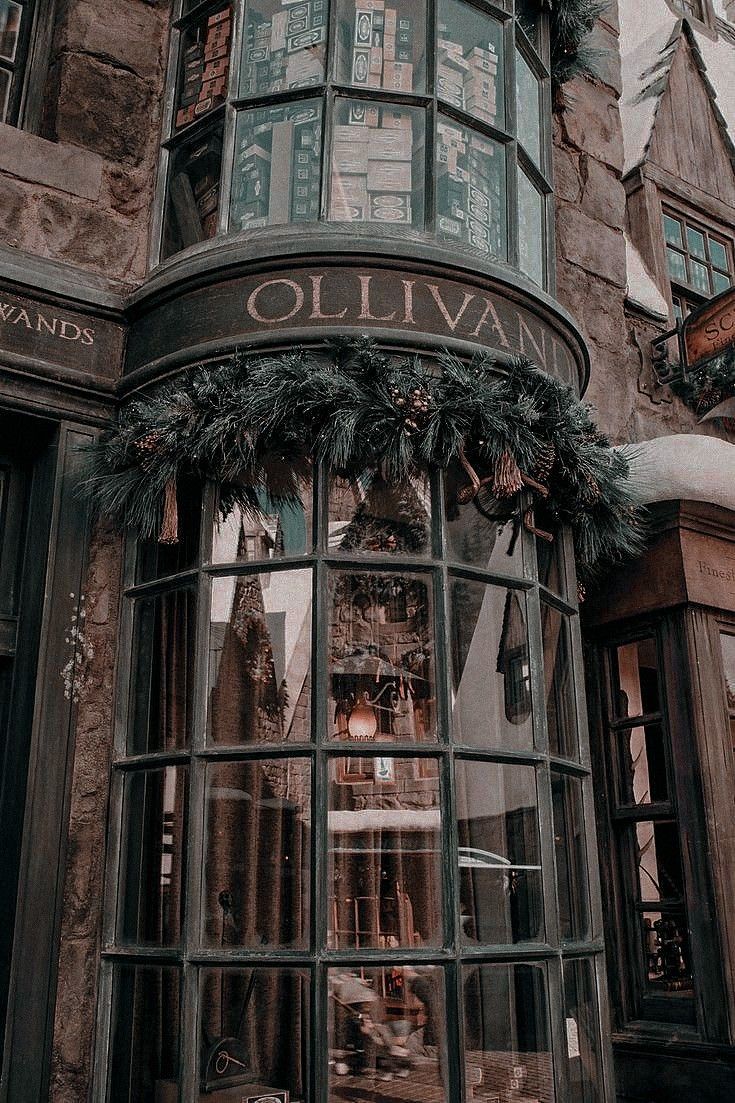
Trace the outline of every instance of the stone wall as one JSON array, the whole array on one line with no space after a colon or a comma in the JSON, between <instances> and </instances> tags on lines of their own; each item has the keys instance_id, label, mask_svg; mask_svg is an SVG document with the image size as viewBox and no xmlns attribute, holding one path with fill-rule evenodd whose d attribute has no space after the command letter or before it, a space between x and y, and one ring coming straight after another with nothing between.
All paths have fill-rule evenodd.
<instances>
[{"instance_id":1,"label":"stone wall","mask_svg":"<svg viewBox=\"0 0 735 1103\"><path fill-rule=\"evenodd\" d=\"M73 693L77 703L76 744L71 791L53 1045L50 1099L57 1103L81 1103L91 1098L91 1081L104 880L104 867L109 780L112 748L113 685L120 585L120 538L99 527L92 540L83 604L84 613L78 620L78 649L85 657L74 681Z\"/></svg>"},{"instance_id":2,"label":"stone wall","mask_svg":"<svg viewBox=\"0 0 735 1103\"><path fill-rule=\"evenodd\" d=\"M58 0L56 25L46 86L41 134L37 136L0 123L0 206L4 213L0 239L6 244L42 256L73 263L128 283L139 281L146 272L150 214L160 133L162 92L166 62L170 3L165 0Z\"/></svg>"},{"instance_id":3,"label":"stone wall","mask_svg":"<svg viewBox=\"0 0 735 1103\"><path fill-rule=\"evenodd\" d=\"M586 397L594 407L599 425L616 442L636 441L696 428L696 417L668 389L657 384L650 353L650 341L669 326L628 303L624 230L627 223L625 189L621 181L623 166L623 139L618 102L621 92L618 38L617 0L613 0L596 29L596 44L605 51L600 63L600 80L575 80L564 88L562 105L555 113L554 144L554 178L556 195L557 263L557 297L579 323L591 353L591 375Z\"/></svg>"}]
</instances>

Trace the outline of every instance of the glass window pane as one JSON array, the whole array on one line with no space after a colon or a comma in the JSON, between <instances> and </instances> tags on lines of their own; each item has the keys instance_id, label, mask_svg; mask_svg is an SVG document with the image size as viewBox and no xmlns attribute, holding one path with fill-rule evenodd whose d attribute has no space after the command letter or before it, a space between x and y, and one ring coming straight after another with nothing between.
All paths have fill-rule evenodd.
<instances>
[{"instance_id":1,"label":"glass window pane","mask_svg":"<svg viewBox=\"0 0 735 1103\"><path fill-rule=\"evenodd\" d=\"M433 608L430 578L409 574L332 572L329 581L330 624L329 655L331 733L334 738L359 742L384 741L436 741L436 687L434 667Z\"/></svg>"},{"instance_id":2,"label":"glass window pane","mask_svg":"<svg viewBox=\"0 0 735 1103\"><path fill-rule=\"evenodd\" d=\"M184 248L215 237L218 228L220 184L222 153L222 126L180 146L172 156L169 171L168 191L164 220L162 251L163 259Z\"/></svg>"},{"instance_id":3,"label":"glass window pane","mask_svg":"<svg viewBox=\"0 0 735 1103\"><path fill-rule=\"evenodd\" d=\"M563 961L564 1000L567 1048L567 1075L569 1103L598 1103L603 1098L600 1053L599 1021L597 1005L594 962L584 959Z\"/></svg>"},{"instance_id":4,"label":"glass window pane","mask_svg":"<svg viewBox=\"0 0 735 1103\"><path fill-rule=\"evenodd\" d=\"M330 482L328 543L330 552L345 551L351 554L367 555L371 554L428 555L431 550L431 508L430 485L427 478L417 478L398 485L386 482L377 472L370 472L356 480L350 481L334 477Z\"/></svg>"},{"instance_id":5,"label":"glass window pane","mask_svg":"<svg viewBox=\"0 0 735 1103\"><path fill-rule=\"evenodd\" d=\"M333 968L328 971L328 992L329 1102L364 1100L402 1100L408 1103L442 1103L449 1098L447 1067L447 1041L443 969L435 966L374 966L362 968ZM383 1082L405 1080L405 1084L389 1086Z\"/></svg>"},{"instance_id":6,"label":"glass window pane","mask_svg":"<svg viewBox=\"0 0 735 1103\"><path fill-rule=\"evenodd\" d=\"M718 294L728 289L731 285L731 279L729 276L713 270L712 273L713 293Z\"/></svg>"},{"instance_id":7,"label":"glass window pane","mask_svg":"<svg viewBox=\"0 0 735 1103\"><path fill-rule=\"evenodd\" d=\"M15 60L20 34L20 28L22 17L22 8L12 0L0 0L0 57L9 61Z\"/></svg>"},{"instance_id":8,"label":"glass window pane","mask_svg":"<svg viewBox=\"0 0 735 1103\"><path fill-rule=\"evenodd\" d=\"M542 604L542 627L544 654L544 667L548 738L550 753L564 757L577 758L576 712L569 618L549 606Z\"/></svg>"},{"instance_id":9,"label":"glass window pane","mask_svg":"<svg viewBox=\"0 0 735 1103\"><path fill-rule=\"evenodd\" d=\"M213 11L203 16L182 33L179 75L176 103L175 128L180 128L209 113L226 99L228 87L232 20L230 6L220 6Z\"/></svg>"},{"instance_id":10,"label":"glass window pane","mask_svg":"<svg viewBox=\"0 0 735 1103\"><path fill-rule=\"evenodd\" d=\"M544 930L535 769L531 767L487 762L458 760L456 766L462 942L467 946L517 943L544 939Z\"/></svg>"},{"instance_id":11,"label":"glass window pane","mask_svg":"<svg viewBox=\"0 0 735 1103\"><path fill-rule=\"evenodd\" d=\"M668 269L670 277L674 280L681 282L687 282L686 264L684 255L671 248L667 248L666 252Z\"/></svg>"},{"instance_id":12,"label":"glass window pane","mask_svg":"<svg viewBox=\"0 0 735 1103\"><path fill-rule=\"evenodd\" d=\"M144 582L185 571L196 565L199 556L200 529L202 510L202 492L201 485L193 480L182 479L177 484L176 492L178 523L178 541L173 544L162 544L155 540L147 541L139 540L137 550L136 577L138 582Z\"/></svg>"},{"instance_id":13,"label":"glass window pane","mask_svg":"<svg viewBox=\"0 0 735 1103\"><path fill-rule=\"evenodd\" d=\"M687 239L687 247L690 254L698 259L707 260L705 245L705 239L703 234L699 231L688 225L686 229Z\"/></svg>"},{"instance_id":14,"label":"glass window pane","mask_svg":"<svg viewBox=\"0 0 735 1103\"><path fill-rule=\"evenodd\" d=\"M660 711L657 650L655 640L650 637L617 647L612 654L613 678L613 698L614 714L618 717L635 717Z\"/></svg>"},{"instance_id":15,"label":"glass window pane","mask_svg":"<svg viewBox=\"0 0 735 1103\"><path fill-rule=\"evenodd\" d=\"M541 17L541 11L539 0L515 0L516 20L538 51L540 43Z\"/></svg>"},{"instance_id":16,"label":"glass window pane","mask_svg":"<svg viewBox=\"0 0 735 1103\"><path fill-rule=\"evenodd\" d=\"M306 947L309 943L311 786L310 762L306 759L287 758L208 764L206 771L205 855L202 886L203 940L208 947Z\"/></svg>"},{"instance_id":17,"label":"glass window pane","mask_svg":"<svg viewBox=\"0 0 735 1103\"><path fill-rule=\"evenodd\" d=\"M635 841L639 894L643 902L683 899L683 875L678 825L673 822L649 821L641 821L635 824Z\"/></svg>"},{"instance_id":18,"label":"glass window pane","mask_svg":"<svg viewBox=\"0 0 735 1103\"><path fill-rule=\"evenodd\" d=\"M645 969L646 984L649 991L656 994L669 993L681 996L690 996L693 992L692 970L688 931L686 921L681 912L663 911L645 911L640 917Z\"/></svg>"},{"instance_id":19,"label":"glass window pane","mask_svg":"<svg viewBox=\"0 0 735 1103\"><path fill-rule=\"evenodd\" d=\"M503 33L502 24L497 20L458 0L440 0L438 15L437 61L437 92L440 99L486 123L501 128L505 127Z\"/></svg>"},{"instance_id":20,"label":"glass window pane","mask_svg":"<svg viewBox=\"0 0 735 1103\"><path fill-rule=\"evenodd\" d=\"M467 473L457 461L451 461L444 475L445 517L445 534L448 558L483 568L498 574L518 577L523 574L522 540L519 527L512 522L497 518L494 514L497 504L493 498L489 484L484 485L470 503L464 504L458 500L459 493L469 485ZM488 472L478 471L478 477L485 478Z\"/></svg>"},{"instance_id":21,"label":"glass window pane","mask_svg":"<svg viewBox=\"0 0 735 1103\"><path fill-rule=\"evenodd\" d=\"M158 770L137 771L126 774L124 780L122 837L125 841L120 868L120 903L118 915L118 937L122 942L138 945L175 946L181 941L183 916L184 854L188 795L188 771L181 767L166 767Z\"/></svg>"},{"instance_id":22,"label":"glass window pane","mask_svg":"<svg viewBox=\"0 0 735 1103\"><path fill-rule=\"evenodd\" d=\"M664 213L663 218L664 234L666 242L684 249L681 222Z\"/></svg>"},{"instance_id":23,"label":"glass window pane","mask_svg":"<svg viewBox=\"0 0 735 1103\"><path fill-rule=\"evenodd\" d=\"M536 559L539 582L548 589L562 597L566 595L566 582L564 564L564 535L557 522L540 502L534 505L534 525L539 531L552 536L551 540L539 535L535 536Z\"/></svg>"},{"instance_id":24,"label":"glass window pane","mask_svg":"<svg viewBox=\"0 0 735 1103\"><path fill-rule=\"evenodd\" d=\"M425 113L423 109L339 98L335 102L335 123L332 138L331 186L329 220L341 222L368 222L386 225L409 225L421 230L424 222L425 132Z\"/></svg>"},{"instance_id":25,"label":"glass window pane","mask_svg":"<svg viewBox=\"0 0 735 1103\"><path fill-rule=\"evenodd\" d=\"M544 261L545 243L544 220L544 199L524 173L519 168L518 173L519 258L519 268L541 288L544 282Z\"/></svg>"},{"instance_id":26,"label":"glass window pane","mask_svg":"<svg viewBox=\"0 0 735 1103\"><path fill-rule=\"evenodd\" d=\"M239 85L239 97L246 98L319 85L324 81L328 17L328 0L309 0L284 6L280 0L250 0L246 6Z\"/></svg>"},{"instance_id":27,"label":"glass window pane","mask_svg":"<svg viewBox=\"0 0 735 1103\"><path fill-rule=\"evenodd\" d=\"M559 905L559 918L561 938L567 940L584 940L590 937L590 921L589 896L586 871L587 867L582 783L581 779L558 773L552 773L552 790L557 881Z\"/></svg>"},{"instance_id":28,"label":"glass window pane","mask_svg":"<svg viewBox=\"0 0 735 1103\"><path fill-rule=\"evenodd\" d=\"M319 214L322 107L322 100L306 100L295 103L238 112L235 141L235 154L229 224L230 232L270 225L316 220Z\"/></svg>"},{"instance_id":29,"label":"glass window pane","mask_svg":"<svg viewBox=\"0 0 735 1103\"><path fill-rule=\"evenodd\" d=\"M473 747L517 749L532 747L533 742L530 654L528 644L525 594L521 591L464 580L452 580L450 594L450 615L452 674L452 732L454 741Z\"/></svg>"},{"instance_id":30,"label":"glass window pane","mask_svg":"<svg viewBox=\"0 0 735 1103\"><path fill-rule=\"evenodd\" d=\"M134 667L130 700L131 718L128 736L128 753L137 754L181 748L190 742L193 717L196 618L196 597L193 590L182 589L135 601L133 643Z\"/></svg>"},{"instance_id":31,"label":"glass window pane","mask_svg":"<svg viewBox=\"0 0 735 1103\"><path fill-rule=\"evenodd\" d=\"M200 972L200 1003L199 1048L201 1100L236 1101L268 1097L279 1103L284 1099L299 1103L307 1098L309 1078L310 1021L310 975L304 969L260 968L206 968Z\"/></svg>"},{"instance_id":32,"label":"glass window pane","mask_svg":"<svg viewBox=\"0 0 735 1103\"><path fill-rule=\"evenodd\" d=\"M623 730L616 735L619 742L621 788L620 803L640 805L669 800L669 792L664 734L661 724L654 723Z\"/></svg>"},{"instance_id":33,"label":"glass window pane","mask_svg":"<svg viewBox=\"0 0 735 1103\"><path fill-rule=\"evenodd\" d=\"M340 0L337 28L337 78L340 83L363 87L380 88L393 92L425 92L426 66L426 7L414 0L390 3L374 2L363 3L359 0Z\"/></svg>"},{"instance_id":34,"label":"glass window pane","mask_svg":"<svg viewBox=\"0 0 735 1103\"><path fill-rule=\"evenodd\" d=\"M690 281L691 285L703 294L708 295L710 294L709 272L706 266L695 260L690 260Z\"/></svg>"},{"instance_id":35,"label":"glass window pane","mask_svg":"<svg viewBox=\"0 0 735 1103\"><path fill-rule=\"evenodd\" d=\"M457 124L440 115L437 125L437 212L439 237L466 244L484 254L507 259L507 249L505 151L502 145Z\"/></svg>"},{"instance_id":36,"label":"glass window pane","mask_svg":"<svg viewBox=\"0 0 735 1103\"><path fill-rule=\"evenodd\" d=\"M106 1099L111 1103L177 1103L179 1096L180 1001L181 979L180 971L172 967L118 965L114 967L108 1084Z\"/></svg>"},{"instance_id":37,"label":"glass window pane","mask_svg":"<svg viewBox=\"0 0 735 1103\"><path fill-rule=\"evenodd\" d=\"M712 263L715 267L725 271L730 271L730 266L728 260L727 250L723 244L713 238L709 238L709 244L710 256Z\"/></svg>"},{"instance_id":38,"label":"glass window pane","mask_svg":"<svg viewBox=\"0 0 735 1103\"><path fill-rule=\"evenodd\" d=\"M312 502L311 487L302 484L297 487L298 500L276 501L263 490L255 492L255 501L251 510L238 505L227 505L217 513L213 530L212 563L245 562L276 559L285 556L305 554L312 550Z\"/></svg>"},{"instance_id":39,"label":"glass window pane","mask_svg":"<svg viewBox=\"0 0 735 1103\"><path fill-rule=\"evenodd\" d=\"M541 124L540 81L520 51L516 51L517 132L519 140L536 165L540 166L541 158Z\"/></svg>"},{"instance_id":40,"label":"glass window pane","mask_svg":"<svg viewBox=\"0 0 735 1103\"><path fill-rule=\"evenodd\" d=\"M391 758L338 758L329 760L330 802L328 817L329 875L328 945L334 949L352 949L439 946L442 942L441 827L438 762L433 759Z\"/></svg>"},{"instance_id":41,"label":"glass window pane","mask_svg":"<svg viewBox=\"0 0 735 1103\"><path fill-rule=\"evenodd\" d=\"M735 634L723 633L720 634L720 641L725 681L727 704L729 711L735 710Z\"/></svg>"},{"instance_id":42,"label":"glass window pane","mask_svg":"<svg viewBox=\"0 0 735 1103\"><path fill-rule=\"evenodd\" d=\"M5 121L8 111L10 88L10 81L11 75L7 70L0 69L0 121Z\"/></svg>"},{"instance_id":43,"label":"glass window pane","mask_svg":"<svg viewBox=\"0 0 735 1103\"><path fill-rule=\"evenodd\" d=\"M466 1080L466 1103L476 1100L512 1100L551 1103L555 1100L545 969L543 965L521 964L468 965L462 969Z\"/></svg>"},{"instance_id":44,"label":"glass window pane","mask_svg":"<svg viewBox=\"0 0 735 1103\"><path fill-rule=\"evenodd\" d=\"M228 745L309 740L311 735L311 692L312 572L308 569L216 578L212 584L209 645L209 705L207 735L211 742Z\"/></svg>"}]
</instances>

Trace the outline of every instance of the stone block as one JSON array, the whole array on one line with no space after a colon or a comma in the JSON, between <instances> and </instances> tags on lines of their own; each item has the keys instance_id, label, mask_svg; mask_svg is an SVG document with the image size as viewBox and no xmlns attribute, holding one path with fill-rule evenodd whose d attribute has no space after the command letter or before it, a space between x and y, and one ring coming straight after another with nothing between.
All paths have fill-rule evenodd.
<instances>
[{"instance_id":1,"label":"stone block","mask_svg":"<svg viewBox=\"0 0 735 1103\"><path fill-rule=\"evenodd\" d=\"M617 229L623 229L626 213L626 199L625 190L618 175L606 166L583 154L580 160L580 165L583 182L583 190L581 206L583 211L592 218Z\"/></svg>"},{"instance_id":2,"label":"stone block","mask_svg":"<svg viewBox=\"0 0 735 1103\"><path fill-rule=\"evenodd\" d=\"M57 139L95 151L105 158L134 165L141 163L156 141L156 128L152 110L153 101L150 87L135 74L83 55L70 54L64 56L60 63L59 98L56 110L55 130Z\"/></svg>"},{"instance_id":3,"label":"stone block","mask_svg":"<svg viewBox=\"0 0 735 1103\"><path fill-rule=\"evenodd\" d=\"M103 159L96 154L73 145L51 142L45 139L6 124L0 124L0 170L21 179L86 199L98 200L101 188Z\"/></svg>"},{"instance_id":4,"label":"stone block","mask_svg":"<svg viewBox=\"0 0 735 1103\"><path fill-rule=\"evenodd\" d=\"M614 90L618 98L622 95L622 83L621 64L618 43L618 34L599 20L593 30L589 43L592 48L599 51L599 55L595 61L595 70L602 82Z\"/></svg>"},{"instance_id":5,"label":"stone block","mask_svg":"<svg viewBox=\"0 0 735 1103\"><path fill-rule=\"evenodd\" d=\"M35 196L24 218L24 248L42 255L103 271L111 278L124 278L128 276L133 256L136 252L138 235L146 232L146 226L137 226L121 222L107 211L57 193L41 192Z\"/></svg>"},{"instance_id":6,"label":"stone block","mask_svg":"<svg viewBox=\"0 0 735 1103\"><path fill-rule=\"evenodd\" d=\"M564 88L565 107L561 119L565 140L577 149L622 173L624 155L622 130L617 100L610 90L601 85L577 78Z\"/></svg>"},{"instance_id":7,"label":"stone block","mask_svg":"<svg viewBox=\"0 0 735 1103\"><path fill-rule=\"evenodd\" d=\"M576 153L556 144L553 149L553 174L555 195L561 200L571 203L577 203L581 193L581 181L578 169L580 159Z\"/></svg>"},{"instance_id":8,"label":"stone block","mask_svg":"<svg viewBox=\"0 0 735 1103\"><path fill-rule=\"evenodd\" d=\"M62 48L94 56L112 64L118 63L148 81L162 81L161 71L164 24L156 9L126 0L82 0L69 11L62 40Z\"/></svg>"},{"instance_id":9,"label":"stone block","mask_svg":"<svg viewBox=\"0 0 735 1103\"><path fill-rule=\"evenodd\" d=\"M624 308L624 289L614 290L607 282L592 278L582 269L572 264L558 263L557 268L557 296L561 304L566 307L578 323L588 345L596 348L607 356L619 355L626 338L626 320Z\"/></svg>"},{"instance_id":10,"label":"stone block","mask_svg":"<svg viewBox=\"0 0 735 1103\"><path fill-rule=\"evenodd\" d=\"M22 246L24 214L29 201L28 193L24 187L15 181L3 175L0 175L0 207L3 217L3 232L2 239L4 244L17 248Z\"/></svg>"},{"instance_id":11,"label":"stone block","mask_svg":"<svg viewBox=\"0 0 735 1103\"><path fill-rule=\"evenodd\" d=\"M622 231L617 231L591 218L578 208L563 203L557 210L557 250L559 257L591 274L619 287L626 287L626 268L625 245Z\"/></svg>"}]
</instances>

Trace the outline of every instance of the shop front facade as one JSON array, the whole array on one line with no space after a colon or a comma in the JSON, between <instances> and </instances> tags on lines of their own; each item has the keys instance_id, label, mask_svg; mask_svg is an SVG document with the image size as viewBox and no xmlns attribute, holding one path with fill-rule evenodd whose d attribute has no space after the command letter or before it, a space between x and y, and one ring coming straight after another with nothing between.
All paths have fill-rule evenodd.
<instances>
[{"instance_id":1,"label":"shop front facade","mask_svg":"<svg viewBox=\"0 0 735 1103\"><path fill-rule=\"evenodd\" d=\"M696 1073L714 1100L732 1072L728 886L733 858L720 815L727 788L710 753L730 772L722 690L718 665L703 696L691 679L705 637L729 671L732 602L680 582L690 531L722 543L703 563L730 555L728 502L659 511L662 536L639 564L608 575L580 608L572 535L544 510L542 477L527 480L512 516L493 508L498 478L458 450L397 480L392 454L376 459L370 418L357 419L350 390L333 416L335 440L353 416L366 465L337 464L328 445L306 455L289 433L277 368L339 371L342 356L377 365L376 403L407 402L405 438L419 432L434 390L391 391L395 364L416 363L430 380L479 356L490 381L511 374L520 357L580 397L590 387L614 442L627 441L605 383L605 329L625 315L644 340L667 328L658 301L625 278L635 262L615 221L625 197L615 124L599 138L594 119L619 117L614 76L576 81L589 103L551 89L560 31L545 6L524 2L233 4L128 5L129 27L114 45L103 0L91 24L83 11L10 3L0 51L9 54L2 163L13 224L2 251L3 544L0 559L6 699L1 816L8 840L2 1098L111 1101L432 1099L564 1103L602 1101L656 1096L657 1061L677 1050L672 1093ZM81 488L99 434L183 387L225 400L226 380L257 363L272 371L274 435L264 482L248 484L248 433L222 480L181 476L160 486L162 541L141 516L121 534ZM640 437L690 431L696 420L676 398L659 416L646 389L627 385L620 403L644 406ZM733 272L732 254L712 230L706 257L713 291ZM135 438L143 476L158 479L159 430ZM175 432L198 449L200 407L185 407ZM676 677L686 684L687 715L673 713ZM607 14L595 32L617 44L617 22ZM695 757L684 732L699 707ZM41 110L31 78L46 72Z\"/></svg>"}]
</instances>

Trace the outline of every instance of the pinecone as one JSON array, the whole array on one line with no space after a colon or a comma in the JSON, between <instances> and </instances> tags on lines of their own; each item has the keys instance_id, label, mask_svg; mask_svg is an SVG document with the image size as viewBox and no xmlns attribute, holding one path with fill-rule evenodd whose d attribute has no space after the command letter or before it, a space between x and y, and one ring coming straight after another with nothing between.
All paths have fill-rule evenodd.
<instances>
[{"instance_id":1,"label":"pinecone","mask_svg":"<svg viewBox=\"0 0 735 1103\"><path fill-rule=\"evenodd\" d=\"M493 494L500 499L511 497L519 492L523 487L522 475L515 459L509 452L505 450L495 467L493 478Z\"/></svg>"},{"instance_id":2,"label":"pinecone","mask_svg":"<svg viewBox=\"0 0 735 1103\"><path fill-rule=\"evenodd\" d=\"M550 442L540 443L534 464L533 473L536 479L541 483L548 484L552 469L556 460L556 454L554 446Z\"/></svg>"}]
</instances>

